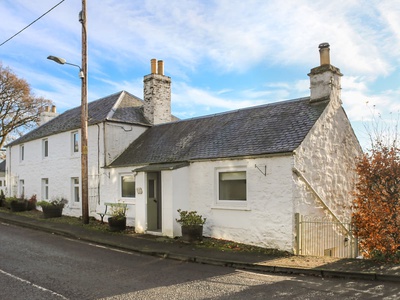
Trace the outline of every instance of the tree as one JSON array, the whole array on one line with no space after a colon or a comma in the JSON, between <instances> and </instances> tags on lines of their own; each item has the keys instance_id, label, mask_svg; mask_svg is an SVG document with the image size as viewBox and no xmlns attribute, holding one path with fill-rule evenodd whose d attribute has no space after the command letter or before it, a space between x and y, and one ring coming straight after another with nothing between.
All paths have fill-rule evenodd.
<instances>
[{"instance_id":1,"label":"tree","mask_svg":"<svg viewBox=\"0 0 400 300\"><path fill-rule=\"evenodd\" d=\"M396 261L400 261L400 150L396 145L396 138L393 143L388 145L382 142L381 138L372 144L372 148L369 153L365 153L358 161L356 169L359 177L356 185L355 198L353 202L353 224L355 227L355 234L359 239L361 249L365 257L374 258L382 258Z\"/></svg>"},{"instance_id":2,"label":"tree","mask_svg":"<svg viewBox=\"0 0 400 300\"><path fill-rule=\"evenodd\" d=\"M44 107L52 104L52 102L41 97L36 97L31 91L30 85L23 79L17 77L10 68L4 66L0 63L0 135L0 150L12 135L19 135L24 131L38 125L40 118L40 114L44 109Z\"/></svg>"}]
</instances>

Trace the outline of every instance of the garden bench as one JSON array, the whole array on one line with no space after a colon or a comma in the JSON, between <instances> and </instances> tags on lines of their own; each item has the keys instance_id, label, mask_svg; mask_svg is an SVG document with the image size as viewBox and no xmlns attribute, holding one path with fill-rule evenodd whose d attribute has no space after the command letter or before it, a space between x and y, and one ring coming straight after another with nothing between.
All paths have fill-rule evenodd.
<instances>
[{"instance_id":1,"label":"garden bench","mask_svg":"<svg viewBox=\"0 0 400 300\"><path fill-rule=\"evenodd\" d=\"M122 207L124 211L124 215L126 212L127 208L127 204L123 203L111 203L108 202L104 203L105 207L105 211L100 213L96 213L101 217L101 223L105 223L103 221L104 216L112 216L112 209L116 207ZM108 209L110 206L111 210L111 211L108 212Z\"/></svg>"}]
</instances>

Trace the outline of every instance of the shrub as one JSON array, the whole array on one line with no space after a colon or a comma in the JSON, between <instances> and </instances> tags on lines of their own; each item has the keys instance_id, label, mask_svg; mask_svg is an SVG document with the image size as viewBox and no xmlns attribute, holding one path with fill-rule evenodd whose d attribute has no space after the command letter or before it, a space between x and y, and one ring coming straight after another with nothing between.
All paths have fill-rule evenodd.
<instances>
[{"instance_id":1,"label":"shrub","mask_svg":"<svg viewBox=\"0 0 400 300\"><path fill-rule=\"evenodd\" d=\"M176 219L177 222L183 226L203 225L205 223L206 219L207 218L203 218L201 215L197 214L197 211L183 211L180 209L177 210L180 215L180 219Z\"/></svg>"}]
</instances>

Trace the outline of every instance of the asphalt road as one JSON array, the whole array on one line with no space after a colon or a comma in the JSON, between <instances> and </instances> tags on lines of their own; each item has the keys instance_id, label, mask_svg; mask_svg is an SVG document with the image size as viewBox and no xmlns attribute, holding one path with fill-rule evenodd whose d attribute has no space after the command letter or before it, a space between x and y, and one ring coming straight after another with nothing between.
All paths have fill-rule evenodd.
<instances>
[{"instance_id":1,"label":"asphalt road","mask_svg":"<svg viewBox=\"0 0 400 300\"><path fill-rule=\"evenodd\" d=\"M242 271L216 266L187 263L114 250L41 232L4 224L0 224L0 299L8 300L29 299L400 299L400 287L398 283L363 281L352 281L341 279L326 279L303 276L280 276Z\"/></svg>"}]
</instances>

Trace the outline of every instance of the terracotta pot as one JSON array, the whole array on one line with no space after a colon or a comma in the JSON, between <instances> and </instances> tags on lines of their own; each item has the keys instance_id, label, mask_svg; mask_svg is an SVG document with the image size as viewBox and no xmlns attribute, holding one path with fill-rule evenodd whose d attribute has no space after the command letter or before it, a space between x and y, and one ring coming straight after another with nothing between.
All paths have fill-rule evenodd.
<instances>
[{"instance_id":1,"label":"terracotta pot","mask_svg":"<svg viewBox=\"0 0 400 300\"><path fill-rule=\"evenodd\" d=\"M126 229L126 217L117 217L119 218L113 217L109 217L108 220L110 231L117 232L122 231Z\"/></svg>"},{"instance_id":2,"label":"terracotta pot","mask_svg":"<svg viewBox=\"0 0 400 300\"><path fill-rule=\"evenodd\" d=\"M62 213L63 207L57 206L44 206L42 207L44 218L52 218L61 217L62 215Z\"/></svg>"},{"instance_id":3,"label":"terracotta pot","mask_svg":"<svg viewBox=\"0 0 400 300\"><path fill-rule=\"evenodd\" d=\"M189 242L202 241L203 235L203 225L183 225L181 226L182 236L182 240L185 241Z\"/></svg>"}]
</instances>

